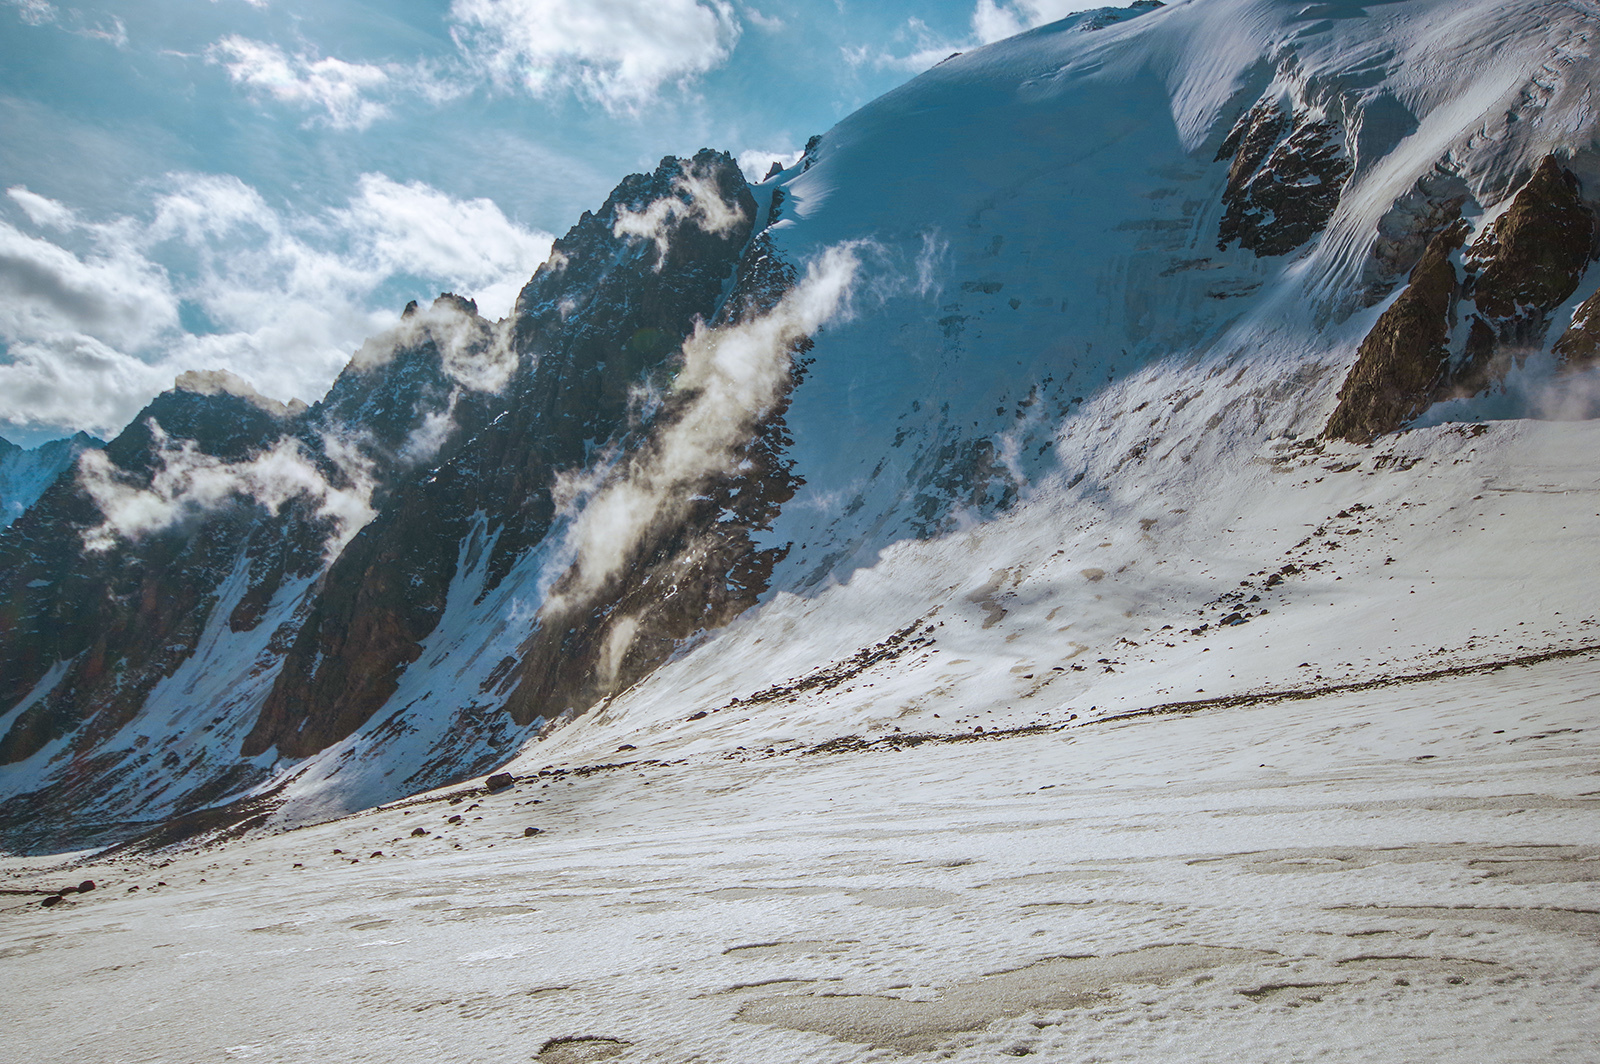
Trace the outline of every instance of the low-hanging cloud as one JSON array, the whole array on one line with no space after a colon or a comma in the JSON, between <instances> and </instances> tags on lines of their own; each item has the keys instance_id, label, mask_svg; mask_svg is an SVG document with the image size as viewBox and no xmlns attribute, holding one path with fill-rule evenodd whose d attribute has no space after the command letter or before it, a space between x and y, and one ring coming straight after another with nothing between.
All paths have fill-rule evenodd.
<instances>
[{"instance_id":1,"label":"low-hanging cloud","mask_svg":"<svg viewBox=\"0 0 1600 1064\"><path fill-rule=\"evenodd\" d=\"M351 361L357 370L370 370L388 362L399 351L432 342L438 352L442 371L459 386L475 391L497 393L503 390L519 364L519 357L511 345L511 323L508 319L494 324L470 313L453 300L441 298L427 307L414 310L396 324L366 340Z\"/></svg>"},{"instance_id":2,"label":"low-hanging cloud","mask_svg":"<svg viewBox=\"0 0 1600 1064\"><path fill-rule=\"evenodd\" d=\"M1502 354L1512 363L1502 379L1482 395L1454 398L1437 403L1412 423L1414 429L1456 422L1525 419L1551 421L1593 420L1600 417L1600 364L1568 364L1547 351L1533 350Z\"/></svg>"},{"instance_id":3,"label":"low-hanging cloud","mask_svg":"<svg viewBox=\"0 0 1600 1064\"><path fill-rule=\"evenodd\" d=\"M778 401L791 381L791 352L796 344L830 321L849 314L860 263L859 244L834 246L809 265L804 276L770 312L739 324L714 328L701 325L683 346L683 367L672 384L669 397L682 401L681 411L659 432L649 448L620 460L612 468L590 470L558 484L557 501L570 521L561 557L571 563L570 576L546 603L546 613L558 613L586 601L621 572L634 550L652 530L681 517L694 486L717 474L731 471L762 415Z\"/></svg>"},{"instance_id":4,"label":"low-hanging cloud","mask_svg":"<svg viewBox=\"0 0 1600 1064\"><path fill-rule=\"evenodd\" d=\"M703 231L715 235L725 235L749 220L741 204L724 200L713 175L690 163L674 181L672 194L661 197L637 211L624 207L617 209L612 235L619 238L630 236L652 240L659 252L655 268L658 273L666 262L672 228L681 220L686 220Z\"/></svg>"},{"instance_id":5,"label":"low-hanging cloud","mask_svg":"<svg viewBox=\"0 0 1600 1064\"><path fill-rule=\"evenodd\" d=\"M331 435L323 437L324 452L338 471L341 484L333 483L312 460L299 439L286 436L247 460L232 463L200 451L193 440L173 441L153 418L149 423L157 464L148 485L139 484L99 450L86 451L79 459L76 479L102 512L102 523L81 533L85 549L94 553L108 550L120 540L133 541L212 511L233 499L248 499L276 514L290 501L303 496L315 503L314 515L330 520L333 527L324 551L330 561L375 514L370 502L374 485L372 465L354 444Z\"/></svg>"}]
</instances>

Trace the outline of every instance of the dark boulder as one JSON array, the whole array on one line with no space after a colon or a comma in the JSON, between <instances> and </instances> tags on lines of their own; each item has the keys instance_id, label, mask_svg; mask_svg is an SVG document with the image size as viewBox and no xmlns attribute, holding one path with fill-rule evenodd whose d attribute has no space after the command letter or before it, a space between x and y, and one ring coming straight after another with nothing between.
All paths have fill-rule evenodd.
<instances>
[{"instance_id":1,"label":"dark boulder","mask_svg":"<svg viewBox=\"0 0 1600 1064\"><path fill-rule=\"evenodd\" d=\"M491 792L499 791L512 786L515 782L512 774L503 772L490 775L485 782L486 789Z\"/></svg>"}]
</instances>

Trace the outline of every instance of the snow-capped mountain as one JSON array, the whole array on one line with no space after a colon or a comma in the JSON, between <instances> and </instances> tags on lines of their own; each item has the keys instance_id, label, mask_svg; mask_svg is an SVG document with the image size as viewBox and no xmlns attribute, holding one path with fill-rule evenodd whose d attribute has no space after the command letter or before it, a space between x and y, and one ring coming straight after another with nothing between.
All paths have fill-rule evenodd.
<instances>
[{"instance_id":1,"label":"snow-capped mountain","mask_svg":"<svg viewBox=\"0 0 1600 1064\"><path fill-rule=\"evenodd\" d=\"M63 471L74 465L84 450L104 448L104 442L81 432L70 437L49 441L31 449L21 447L0 437L0 528L11 523L35 502Z\"/></svg>"},{"instance_id":2,"label":"snow-capped mountain","mask_svg":"<svg viewBox=\"0 0 1600 1064\"><path fill-rule=\"evenodd\" d=\"M1585 0L1402 0L1390 3L1185 0L1077 16L951 59L839 123L789 169L751 187L729 157L709 150L630 178L567 233L500 323L449 294L367 344L316 407L289 409L219 375L187 375L0 535L0 789L9 844L42 847L118 835L177 814L317 820L502 766L700 754L1070 722L1263 690L1306 690L1595 643L1595 408L1600 164L1593 107L1598 6Z\"/></svg>"}]
</instances>

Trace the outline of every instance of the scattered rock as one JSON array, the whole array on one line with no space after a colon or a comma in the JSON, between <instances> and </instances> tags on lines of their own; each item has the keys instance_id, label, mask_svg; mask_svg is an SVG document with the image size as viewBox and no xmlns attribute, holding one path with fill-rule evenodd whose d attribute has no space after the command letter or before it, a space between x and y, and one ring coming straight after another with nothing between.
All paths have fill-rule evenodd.
<instances>
[{"instance_id":1,"label":"scattered rock","mask_svg":"<svg viewBox=\"0 0 1600 1064\"><path fill-rule=\"evenodd\" d=\"M58 904L64 899L59 895L52 895L43 899L40 903L42 907L49 908Z\"/></svg>"},{"instance_id":2,"label":"scattered rock","mask_svg":"<svg viewBox=\"0 0 1600 1064\"><path fill-rule=\"evenodd\" d=\"M543 829L529 826L525 828L523 835L525 838L537 836L543 833Z\"/></svg>"},{"instance_id":3,"label":"scattered rock","mask_svg":"<svg viewBox=\"0 0 1600 1064\"><path fill-rule=\"evenodd\" d=\"M419 827L410 832L412 837L421 837L427 835L427 829Z\"/></svg>"},{"instance_id":4,"label":"scattered rock","mask_svg":"<svg viewBox=\"0 0 1600 1064\"><path fill-rule=\"evenodd\" d=\"M513 785L515 781L511 773L494 773L488 777L485 784L487 790L493 792L505 789Z\"/></svg>"},{"instance_id":5,"label":"scattered rock","mask_svg":"<svg viewBox=\"0 0 1600 1064\"><path fill-rule=\"evenodd\" d=\"M638 748L633 744L626 743L621 745L617 749L618 752L623 752L636 750Z\"/></svg>"},{"instance_id":6,"label":"scattered rock","mask_svg":"<svg viewBox=\"0 0 1600 1064\"><path fill-rule=\"evenodd\" d=\"M76 888L79 893L86 893L96 889L96 883L92 880L84 880Z\"/></svg>"}]
</instances>

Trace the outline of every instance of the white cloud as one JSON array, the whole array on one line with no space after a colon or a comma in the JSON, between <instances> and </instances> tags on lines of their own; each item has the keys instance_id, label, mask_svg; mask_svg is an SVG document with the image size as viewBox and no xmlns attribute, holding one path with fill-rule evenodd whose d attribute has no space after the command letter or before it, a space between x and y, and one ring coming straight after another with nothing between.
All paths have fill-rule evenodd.
<instances>
[{"instance_id":1,"label":"white cloud","mask_svg":"<svg viewBox=\"0 0 1600 1064\"><path fill-rule=\"evenodd\" d=\"M739 37L740 25L726 0L452 0L451 11L457 43L471 60L500 84L520 86L538 96L573 88L612 109L637 109L666 84L685 81L722 65Z\"/></svg>"},{"instance_id":2,"label":"white cloud","mask_svg":"<svg viewBox=\"0 0 1600 1064\"><path fill-rule=\"evenodd\" d=\"M784 29L786 24L781 17L768 15L753 6L746 4L743 8L743 15L750 23L765 32L774 33Z\"/></svg>"},{"instance_id":3,"label":"white cloud","mask_svg":"<svg viewBox=\"0 0 1600 1064\"><path fill-rule=\"evenodd\" d=\"M47 0L0 0L16 10L21 21L32 26L52 25L66 32L87 38L103 40L119 48L126 47L128 40L125 25L116 15L91 18L78 9L69 8L64 11Z\"/></svg>"},{"instance_id":4,"label":"white cloud","mask_svg":"<svg viewBox=\"0 0 1600 1064\"><path fill-rule=\"evenodd\" d=\"M24 23L35 26L51 24L58 21L59 13L55 6L45 0L7 0L8 5L16 9L19 17Z\"/></svg>"},{"instance_id":5,"label":"white cloud","mask_svg":"<svg viewBox=\"0 0 1600 1064\"><path fill-rule=\"evenodd\" d=\"M448 288L479 300L482 312L494 318L508 311L520 286L547 256L551 237L515 225L488 199L459 200L421 183L401 184L377 174L364 175L346 207L303 215L279 211L237 178L213 175L171 174L144 214L91 222L59 203L20 187L9 190L10 199L36 228L51 230L49 238L0 221L0 422L115 433L152 397L185 370L233 370L278 399L319 396L361 342L398 321L398 307L374 303L398 277L421 281L420 295Z\"/></svg>"},{"instance_id":6,"label":"white cloud","mask_svg":"<svg viewBox=\"0 0 1600 1064\"><path fill-rule=\"evenodd\" d=\"M112 346L141 346L178 322L177 302L164 271L131 249L113 244L82 257L48 240L26 234L0 220L0 337L48 338L75 331Z\"/></svg>"},{"instance_id":7,"label":"white cloud","mask_svg":"<svg viewBox=\"0 0 1600 1064\"><path fill-rule=\"evenodd\" d=\"M401 184L379 174L361 176L358 194L347 210L334 212L346 230L366 236L377 266L387 272L442 279L451 287L476 298L481 313L492 319L508 314L521 287L549 254L553 239L551 234L523 229L507 219L498 206L486 198L457 200L420 182Z\"/></svg>"},{"instance_id":8,"label":"white cloud","mask_svg":"<svg viewBox=\"0 0 1600 1064\"><path fill-rule=\"evenodd\" d=\"M362 63L351 63L332 57L314 58L304 53L290 55L274 45L231 34L206 50L207 59L224 67L234 83L305 110L325 112L325 121L335 129L363 129L389 112L386 106L370 98L370 94L388 87L392 76L384 67Z\"/></svg>"},{"instance_id":9,"label":"white cloud","mask_svg":"<svg viewBox=\"0 0 1600 1064\"><path fill-rule=\"evenodd\" d=\"M774 162L781 164L783 169L787 169L798 163L803 156L803 149L795 149L787 151L778 151L755 149L748 149L740 152L737 158L738 164L748 180L753 183L763 180Z\"/></svg>"}]
</instances>

